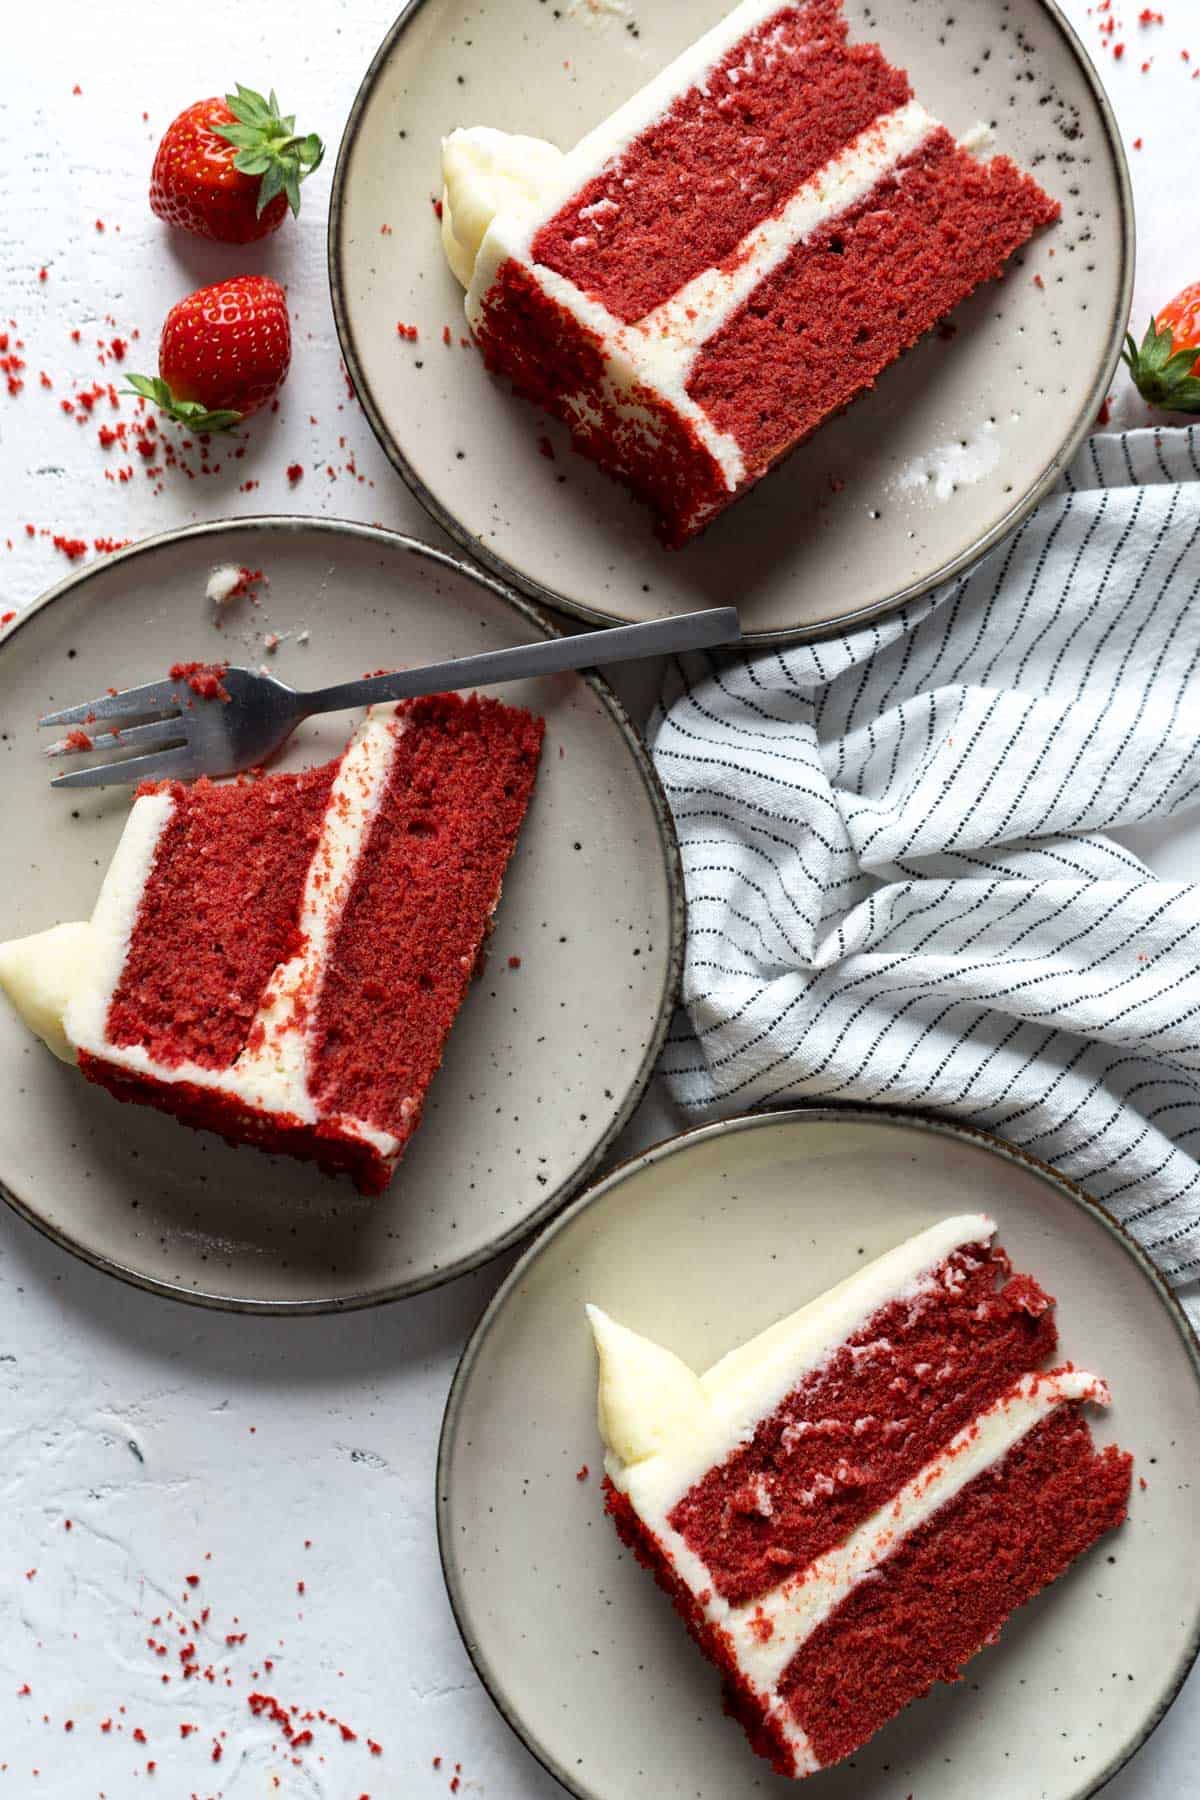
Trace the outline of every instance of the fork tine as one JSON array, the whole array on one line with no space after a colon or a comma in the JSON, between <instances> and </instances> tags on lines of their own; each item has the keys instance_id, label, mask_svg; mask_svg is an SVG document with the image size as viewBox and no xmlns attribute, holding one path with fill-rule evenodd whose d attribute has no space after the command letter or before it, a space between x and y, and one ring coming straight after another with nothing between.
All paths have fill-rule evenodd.
<instances>
[{"instance_id":1,"label":"fork tine","mask_svg":"<svg viewBox=\"0 0 1200 1800\"><path fill-rule=\"evenodd\" d=\"M41 727L90 723L94 720L111 720L126 717L134 718L179 708L178 684L168 679L102 696L94 700L41 717L38 722Z\"/></svg>"},{"instance_id":2,"label":"fork tine","mask_svg":"<svg viewBox=\"0 0 1200 1800\"><path fill-rule=\"evenodd\" d=\"M55 788L81 788L117 785L134 785L144 780L192 780L198 772L191 749L182 747L130 758L122 761L85 767L54 778L50 785Z\"/></svg>"},{"instance_id":3,"label":"fork tine","mask_svg":"<svg viewBox=\"0 0 1200 1800\"><path fill-rule=\"evenodd\" d=\"M51 759L91 750L103 751L139 748L145 750L171 746L185 739L185 724L180 715L167 718L142 725L111 731L85 733L90 741L85 745L73 744L67 739L60 740L48 746L44 754Z\"/></svg>"}]
</instances>

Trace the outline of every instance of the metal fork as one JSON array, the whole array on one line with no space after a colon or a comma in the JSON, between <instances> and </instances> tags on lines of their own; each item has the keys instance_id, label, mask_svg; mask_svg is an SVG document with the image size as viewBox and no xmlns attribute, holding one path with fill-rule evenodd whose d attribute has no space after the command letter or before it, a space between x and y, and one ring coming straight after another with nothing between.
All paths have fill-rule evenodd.
<instances>
[{"instance_id":1,"label":"metal fork","mask_svg":"<svg viewBox=\"0 0 1200 1800\"><path fill-rule=\"evenodd\" d=\"M87 741L67 737L48 748L52 758L88 750L138 752L115 761L94 763L54 778L51 786L69 788L138 784L143 781L229 775L261 764L280 748L301 721L313 715L467 688L485 687L520 679L739 642L740 628L737 610L727 606L461 657L447 662L301 693L273 676L234 666L221 672L222 698L199 698L189 687L187 678L167 679L114 693L41 717L40 727L74 727Z\"/></svg>"}]
</instances>

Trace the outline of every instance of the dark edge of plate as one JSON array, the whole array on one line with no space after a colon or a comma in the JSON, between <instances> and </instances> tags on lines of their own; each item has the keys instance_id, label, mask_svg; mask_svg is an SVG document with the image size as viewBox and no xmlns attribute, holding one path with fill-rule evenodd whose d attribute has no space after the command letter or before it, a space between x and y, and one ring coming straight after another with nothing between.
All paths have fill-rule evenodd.
<instances>
[{"instance_id":1,"label":"dark edge of plate","mask_svg":"<svg viewBox=\"0 0 1200 1800\"><path fill-rule=\"evenodd\" d=\"M1122 233L1120 284L1109 326L1108 351L1080 409L1056 451L1020 499L976 542L922 579L908 584L883 600L814 625L745 633L746 646L795 643L828 637L887 614L965 573L1021 525L1055 484L1089 432L1105 400L1119 362L1132 300L1135 247L1134 204L1127 160L1116 118L1098 73L1081 40L1055 0L1038 0L1049 24L1057 30L1093 93L1106 135L1120 197ZM389 430L376 403L351 326L343 281L342 237L348 169L362 120L381 72L401 34L426 0L408 0L374 55L355 96L343 131L331 184L327 234L327 263L332 306L343 359L357 396L376 439L401 478L430 516L462 549L503 582L536 601L595 623L626 623L626 616L568 598L520 571L468 530L425 484Z\"/></svg>"},{"instance_id":2,"label":"dark edge of plate","mask_svg":"<svg viewBox=\"0 0 1200 1800\"><path fill-rule=\"evenodd\" d=\"M1036 1173L1099 1223L1123 1247L1156 1294L1176 1327L1200 1387L1200 1343L1177 1297L1130 1233L1094 1198L1058 1170L983 1129L948 1120L935 1113L850 1103L771 1107L697 1127L661 1141L619 1164L565 1209L524 1252L487 1305L464 1348L447 1399L438 1448L435 1500L439 1557L452 1612L470 1662L499 1714L536 1761L576 1800L613 1800L613 1795L581 1784L523 1725L516 1708L509 1703L501 1679L470 1634L465 1598L458 1584L449 1521L450 1466L464 1393L489 1337L492 1325L530 1266L559 1232L633 1173L708 1137L806 1119L830 1121L847 1118L902 1126L971 1143ZM1088 1800L1106 1786L1146 1743L1175 1701L1200 1652L1200 1614L1165 1691L1158 1696L1142 1725L1103 1770L1059 1800Z\"/></svg>"},{"instance_id":3,"label":"dark edge of plate","mask_svg":"<svg viewBox=\"0 0 1200 1800\"><path fill-rule=\"evenodd\" d=\"M84 1246L40 1214L0 1177L0 1198L46 1237L93 1267L151 1293L215 1310L279 1317L340 1313L396 1301L439 1287L489 1262L540 1228L593 1174L643 1098L658 1058L681 989L685 937L685 907L678 841L670 809L645 744L615 693L596 671L580 671L580 677L595 691L625 742L644 785L658 829L669 902L670 954L657 1014L638 1068L606 1132L572 1175L544 1198L534 1211L487 1246L433 1272L380 1290L315 1300L265 1301L194 1289L152 1277ZM557 625L495 578L446 551L394 531L345 520L268 513L201 522L153 535L66 577L22 611L0 635L0 653L33 616L64 595L84 585L98 573L181 540L204 540L244 530L323 531L333 536L349 535L434 562L493 593L544 637L562 636Z\"/></svg>"}]
</instances>

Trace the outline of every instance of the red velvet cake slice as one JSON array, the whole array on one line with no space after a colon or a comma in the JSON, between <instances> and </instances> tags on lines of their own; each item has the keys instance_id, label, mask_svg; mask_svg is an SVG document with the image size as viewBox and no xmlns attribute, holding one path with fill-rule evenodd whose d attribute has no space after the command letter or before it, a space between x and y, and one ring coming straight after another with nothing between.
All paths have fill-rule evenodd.
<instances>
[{"instance_id":1,"label":"red velvet cake slice","mask_svg":"<svg viewBox=\"0 0 1200 1800\"><path fill-rule=\"evenodd\" d=\"M994 1640L1006 1619L1126 1516L1132 1459L1116 1448L1096 1449L1081 1409L1110 1401L1104 1381L1069 1365L1041 1370L1057 1344L1050 1297L990 1245L994 1224L973 1214L943 1220L696 1375L668 1351L589 1308L600 1362L599 1421L607 1447L607 1504L619 1534L671 1595L699 1645L723 1672L728 1707L779 1773L799 1778L846 1757L935 1682L956 1680L969 1659Z\"/></svg>"},{"instance_id":2,"label":"red velvet cake slice","mask_svg":"<svg viewBox=\"0 0 1200 1800\"><path fill-rule=\"evenodd\" d=\"M381 1191L413 1133L483 945L535 781L543 721L493 700L441 695L371 712L338 760L306 772L224 783L171 784L139 790L89 925L63 927L0 949L0 980L47 1042L120 1099L148 1104L227 1137L350 1172L363 1192ZM38 987L59 997L30 1005Z\"/></svg>"},{"instance_id":3,"label":"red velvet cake slice","mask_svg":"<svg viewBox=\"0 0 1200 1800\"><path fill-rule=\"evenodd\" d=\"M1058 205L1003 155L981 162L915 101L909 81L873 43L850 43L839 0L746 0L564 157L540 142L485 130L455 131L444 147L443 234L451 265L468 286L466 311L489 367L569 426L578 448L627 483L656 509L664 541L679 546L851 400L1060 211Z\"/></svg>"}]
</instances>

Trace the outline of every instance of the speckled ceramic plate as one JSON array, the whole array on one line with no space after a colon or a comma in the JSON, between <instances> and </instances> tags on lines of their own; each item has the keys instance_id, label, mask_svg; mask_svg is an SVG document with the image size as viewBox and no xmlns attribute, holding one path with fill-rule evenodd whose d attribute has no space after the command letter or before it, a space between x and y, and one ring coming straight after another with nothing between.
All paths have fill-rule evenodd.
<instances>
[{"instance_id":1,"label":"speckled ceramic plate","mask_svg":"<svg viewBox=\"0 0 1200 1800\"><path fill-rule=\"evenodd\" d=\"M590 1299L700 1368L925 1225L970 1203L996 1217L1004 1246L1057 1296L1063 1356L1103 1372L1114 1390L1112 1413L1094 1418L1096 1438L1128 1446L1137 1458L1130 1522L1018 1615L955 1688L941 1687L906 1711L849 1763L813 1778L815 1800L1079 1800L1096 1792L1144 1740L1175 1697L1200 1642L1200 1483L1200 1356L1184 1317L1149 1264L1105 1214L1063 1179L986 1136L913 1115L853 1108L797 1110L741 1118L675 1138L618 1169L567 1210L521 1260L493 1301L466 1350L448 1403L439 1464L439 1533L449 1592L468 1650L499 1708L533 1753L580 1800L739 1800L798 1792L751 1754L740 1730L721 1714L718 1677L697 1653L663 1595L620 1545L603 1511L595 1411L595 1361L582 1306Z\"/></svg>"},{"instance_id":2,"label":"speckled ceramic plate","mask_svg":"<svg viewBox=\"0 0 1200 1800\"><path fill-rule=\"evenodd\" d=\"M537 787L506 882L486 965L457 1021L419 1133L384 1196L368 1199L303 1163L236 1148L139 1106L121 1105L51 1057L0 999L0 1186L6 1199L64 1245L115 1274L183 1298L250 1310L324 1310L368 1304L423 1289L486 1260L549 1216L594 1167L639 1100L662 1040L678 981L683 915L673 826L641 742L607 685L595 678L567 674L496 690L544 715L548 727ZM52 793L35 724L39 712L148 677L180 657L259 663L268 630L283 636L272 666L298 686L319 686L370 668L433 661L550 634L535 610L443 552L368 526L283 518L208 524L150 540L70 578L9 629L0 648L0 779L4 794L4 878L0 885L0 939L87 915L128 811L128 790ZM237 604L219 636L204 591L208 568L224 561L265 571L260 605ZM310 721L293 736L279 766L306 766L336 754L354 720L341 715Z\"/></svg>"},{"instance_id":3,"label":"speckled ceramic plate","mask_svg":"<svg viewBox=\"0 0 1200 1800\"><path fill-rule=\"evenodd\" d=\"M333 299L344 356L378 438L417 497L471 555L533 596L588 617L635 619L735 598L748 636L776 638L819 632L897 605L966 567L1019 522L1056 477L1096 415L1115 369L1131 293L1133 225L1127 170L1112 114L1084 50L1051 0L846 0L855 33L878 39L891 59L909 69L920 98L957 133L994 121L996 146L1017 156L1063 204L1063 219L954 315L955 337L932 335L690 547L672 553L656 545L649 515L617 484L570 451L568 435L488 376L464 337L462 293L444 265L432 201L440 187L440 137L454 126L477 123L539 135L568 147L727 10L720 0L411 0L370 66L345 131L333 185L329 248ZM397 321L419 328L416 343L397 336ZM555 458L538 453L548 435Z\"/></svg>"}]
</instances>

